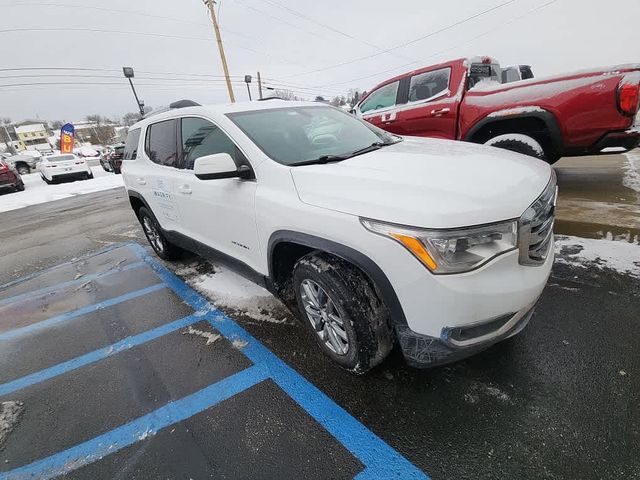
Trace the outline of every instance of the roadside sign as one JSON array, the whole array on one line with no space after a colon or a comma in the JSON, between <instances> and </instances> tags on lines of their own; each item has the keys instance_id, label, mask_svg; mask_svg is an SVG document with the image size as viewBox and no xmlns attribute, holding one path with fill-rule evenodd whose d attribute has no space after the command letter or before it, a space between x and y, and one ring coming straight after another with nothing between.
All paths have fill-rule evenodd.
<instances>
[{"instance_id":1,"label":"roadside sign","mask_svg":"<svg viewBox=\"0 0 640 480\"><path fill-rule=\"evenodd\" d=\"M74 143L74 127L71 123L67 123L61 128L60 145L60 151L62 154L67 153L73 153Z\"/></svg>"}]
</instances>

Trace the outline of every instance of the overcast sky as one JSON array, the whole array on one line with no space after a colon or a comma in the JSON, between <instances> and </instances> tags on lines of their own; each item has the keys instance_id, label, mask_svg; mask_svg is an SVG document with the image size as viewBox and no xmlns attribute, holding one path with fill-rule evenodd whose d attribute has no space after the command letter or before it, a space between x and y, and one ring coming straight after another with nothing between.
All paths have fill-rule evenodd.
<instances>
[{"instance_id":1,"label":"overcast sky","mask_svg":"<svg viewBox=\"0 0 640 480\"><path fill-rule=\"evenodd\" d=\"M366 89L391 76L448 59L482 54L496 57L503 65L522 63L532 65L536 77L589 67L640 61L640 0L465 0L455 1L399 0L383 2L378 0L224 0L219 4L222 33L231 75L239 82L233 87L238 100L247 100L247 90L240 78L260 70L267 86L291 88L297 95L312 99L317 94L330 97L354 87ZM222 70L208 13L201 0L0 0L0 116L16 121L28 118L75 121L94 113L115 117L136 109L131 90L120 69L124 65L135 67L138 93L147 105L156 107L186 97L202 103L226 102L228 98L222 76ZM57 85L6 86L6 84L53 83Z\"/></svg>"}]
</instances>

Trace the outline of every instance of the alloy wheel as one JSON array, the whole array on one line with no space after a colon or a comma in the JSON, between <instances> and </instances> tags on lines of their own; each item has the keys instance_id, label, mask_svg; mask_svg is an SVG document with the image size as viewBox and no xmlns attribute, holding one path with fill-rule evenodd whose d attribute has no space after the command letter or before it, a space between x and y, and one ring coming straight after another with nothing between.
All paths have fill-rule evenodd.
<instances>
[{"instance_id":1,"label":"alloy wheel","mask_svg":"<svg viewBox=\"0 0 640 480\"><path fill-rule=\"evenodd\" d=\"M315 282L309 279L304 279L300 285L300 293L304 309L308 319L318 336L329 349L338 355L345 355L349 349L349 338L342 318L337 308L335 303L322 287Z\"/></svg>"},{"instance_id":2,"label":"alloy wheel","mask_svg":"<svg viewBox=\"0 0 640 480\"><path fill-rule=\"evenodd\" d=\"M153 248L159 253L164 252L164 244L159 232L156 227L154 223L148 216L143 216L143 228L146 235Z\"/></svg>"}]
</instances>

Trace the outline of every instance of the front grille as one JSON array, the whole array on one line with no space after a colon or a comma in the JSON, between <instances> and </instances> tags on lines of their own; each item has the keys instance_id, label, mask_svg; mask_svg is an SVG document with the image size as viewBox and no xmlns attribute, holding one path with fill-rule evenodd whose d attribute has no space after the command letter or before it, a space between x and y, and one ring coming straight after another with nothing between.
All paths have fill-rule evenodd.
<instances>
[{"instance_id":1,"label":"front grille","mask_svg":"<svg viewBox=\"0 0 640 480\"><path fill-rule=\"evenodd\" d=\"M550 246L553 242L553 231L557 193L556 179L554 174L549 183L541 195L525 212L519 220L519 250L520 248L519 260L522 265L538 265L544 263L550 251Z\"/></svg>"}]
</instances>

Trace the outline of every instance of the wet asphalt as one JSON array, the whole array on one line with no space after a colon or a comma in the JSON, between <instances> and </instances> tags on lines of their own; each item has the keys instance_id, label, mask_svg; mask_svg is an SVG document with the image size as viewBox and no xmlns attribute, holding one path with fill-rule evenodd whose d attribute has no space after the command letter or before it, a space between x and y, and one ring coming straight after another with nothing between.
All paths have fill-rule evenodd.
<instances>
[{"instance_id":1,"label":"wet asphalt","mask_svg":"<svg viewBox=\"0 0 640 480\"><path fill-rule=\"evenodd\" d=\"M354 376L329 363L299 323L267 324L227 312L258 340L418 468L434 479L521 479L640 479L640 355L640 281L610 271L557 264L530 324L521 334L463 362L427 370L416 370L405 365L398 351L366 376ZM280 477L347 478L358 472L362 466L336 441L269 383L265 383L178 424L171 436L165 432L68 474L69 478L203 478L215 464L218 478L266 478L278 471ZM7 464L0 466L0 473L83 440L150 410L155 405L180 397L245 367L244 360L227 347L216 350L193 346L185 336L174 332L134 351L96 364L88 378L79 371L28 389L23 396L32 406L0 451ZM0 214L0 285L117 242L145 242L121 188ZM37 338L37 344L52 355L43 357L17 342L0 357L0 370L19 376L97 346L190 313L187 307L171 294L156 290L144 303L121 304L109 314L97 312L92 322L75 324ZM559 204L559 211L576 207L575 200L602 201L601 182L593 181L590 163L581 168L574 163L557 169L561 191L569 191ZM101 285L100 292L77 291L73 297L78 304L121 293L122 284L142 288L154 282L144 272L118 273L122 281ZM587 236L598 236L599 225L618 229L616 216L589 229L589 222L559 222L560 233L575 233L576 223L586 223ZM608 166L610 189L616 191L622 178ZM172 351L179 361L171 362L157 352ZM44 277L23 292L49 284ZM284 462L283 458L308 458L308 463ZM57 391L55 405L41 400ZM225 456L220 453L219 443L229 446ZM604 202L615 204L615 193Z\"/></svg>"}]
</instances>

